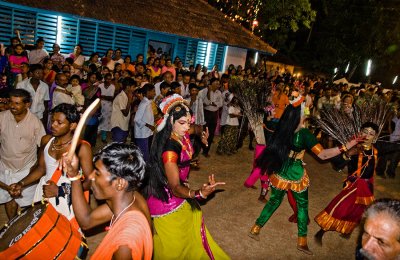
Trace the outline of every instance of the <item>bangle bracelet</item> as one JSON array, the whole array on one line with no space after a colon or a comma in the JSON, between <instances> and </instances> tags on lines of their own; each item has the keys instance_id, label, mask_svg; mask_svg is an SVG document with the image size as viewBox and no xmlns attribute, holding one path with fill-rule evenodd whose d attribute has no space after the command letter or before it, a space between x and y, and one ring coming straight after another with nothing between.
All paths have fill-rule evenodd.
<instances>
[{"instance_id":1,"label":"bangle bracelet","mask_svg":"<svg viewBox=\"0 0 400 260\"><path fill-rule=\"evenodd\" d=\"M200 190L196 190L195 193L195 197L194 198L198 200L204 200L205 199L202 195Z\"/></svg>"},{"instance_id":2,"label":"bangle bracelet","mask_svg":"<svg viewBox=\"0 0 400 260\"><path fill-rule=\"evenodd\" d=\"M190 188L188 194L189 198L193 198L191 196L191 192L192 190Z\"/></svg>"},{"instance_id":3,"label":"bangle bracelet","mask_svg":"<svg viewBox=\"0 0 400 260\"><path fill-rule=\"evenodd\" d=\"M18 184L22 186L20 187L24 187L24 182L23 181L19 181Z\"/></svg>"},{"instance_id":4,"label":"bangle bracelet","mask_svg":"<svg viewBox=\"0 0 400 260\"><path fill-rule=\"evenodd\" d=\"M77 175L73 177L69 177L69 179L68 177L69 181L74 182L72 181L80 180L82 178L83 174L82 169L80 169L78 174Z\"/></svg>"},{"instance_id":5,"label":"bangle bracelet","mask_svg":"<svg viewBox=\"0 0 400 260\"><path fill-rule=\"evenodd\" d=\"M207 199L207 196L204 196L201 191L200 189L199 192L199 193L202 199Z\"/></svg>"},{"instance_id":6,"label":"bangle bracelet","mask_svg":"<svg viewBox=\"0 0 400 260\"><path fill-rule=\"evenodd\" d=\"M339 151L342 153L347 151L347 150L346 146L342 144L341 146L338 146Z\"/></svg>"}]
</instances>

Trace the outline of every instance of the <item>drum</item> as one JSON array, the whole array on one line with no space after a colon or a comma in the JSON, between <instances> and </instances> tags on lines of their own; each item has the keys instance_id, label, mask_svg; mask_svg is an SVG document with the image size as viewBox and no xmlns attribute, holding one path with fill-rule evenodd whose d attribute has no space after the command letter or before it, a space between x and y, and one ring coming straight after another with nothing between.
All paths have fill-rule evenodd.
<instances>
[{"instance_id":1,"label":"drum","mask_svg":"<svg viewBox=\"0 0 400 260\"><path fill-rule=\"evenodd\" d=\"M4 227L0 231L0 259L69 259L82 258L87 252L87 246L82 240L82 236L79 231L73 228L66 217L58 213L52 205L48 203L43 203L39 202L28 208L23 210L20 215L15 217Z\"/></svg>"}]
</instances>

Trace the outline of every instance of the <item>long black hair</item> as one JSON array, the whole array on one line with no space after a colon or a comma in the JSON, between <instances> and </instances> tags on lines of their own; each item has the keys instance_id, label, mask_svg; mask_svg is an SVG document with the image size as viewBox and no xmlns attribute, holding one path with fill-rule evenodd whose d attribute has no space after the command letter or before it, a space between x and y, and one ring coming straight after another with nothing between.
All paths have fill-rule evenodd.
<instances>
[{"instance_id":1,"label":"long black hair","mask_svg":"<svg viewBox=\"0 0 400 260\"><path fill-rule=\"evenodd\" d=\"M271 138L270 138L266 148L260 156L256 161L257 167L261 168L263 172L267 172L269 174L280 170L283 164L288 158L289 153L293 146L295 132L298 127L300 123L301 115L301 106L293 107L292 105L288 105L284 111Z\"/></svg>"},{"instance_id":2,"label":"long black hair","mask_svg":"<svg viewBox=\"0 0 400 260\"><path fill-rule=\"evenodd\" d=\"M143 191L143 195L147 198L152 196L165 202L168 202L169 199L168 194L165 189L168 188L168 182L165 171L164 166L162 159L162 154L169 139L170 139L174 122L187 115L188 111L186 106L181 104L177 104L171 108L169 115L166 119L166 123L163 129L159 132L155 133L150 151L150 156L146 171L146 181Z\"/></svg>"}]
</instances>

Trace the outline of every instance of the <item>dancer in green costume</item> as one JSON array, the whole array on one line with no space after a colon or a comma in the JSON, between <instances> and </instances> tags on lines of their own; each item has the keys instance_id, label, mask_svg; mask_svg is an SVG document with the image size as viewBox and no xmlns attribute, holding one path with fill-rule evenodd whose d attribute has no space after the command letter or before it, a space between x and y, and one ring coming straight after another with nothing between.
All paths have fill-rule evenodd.
<instances>
[{"instance_id":1,"label":"dancer in green costume","mask_svg":"<svg viewBox=\"0 0 400 260\"><path fill-rule=\"evenodd\" d=\"M304 98L297 91L291 94L297 96L285 110L279 122L275 131L266 148L257 161L258 166L265 172L271 173L269 177L271 184L271 196L251 230L249 236L256 240L259 240L259 234L261 229L280 205L284 196L288 190L292 190L298 207L298 234L297 249L308 254L312 254L307 245L308 200L308 194L309 178L303 166L302 159L306 148L310 150L323 160L331 158L343 152L357 144L358 139L354 139L346 144L335 148L325 149L319 144L314 135L311 134L309 130L303 127L304 120L307 113L305 113Z\"/></svg>"}]
</instances>

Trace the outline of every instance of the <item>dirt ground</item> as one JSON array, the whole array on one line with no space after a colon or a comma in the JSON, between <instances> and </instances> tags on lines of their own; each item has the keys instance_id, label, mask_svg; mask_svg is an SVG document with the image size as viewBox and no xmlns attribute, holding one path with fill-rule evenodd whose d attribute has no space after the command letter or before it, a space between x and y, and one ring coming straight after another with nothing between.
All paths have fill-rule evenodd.
<instances>
[{"instance_id":1,"label":"dirt ground","mask_svg":"<svg viewBox=\"0 0 400 260\"><path fill-rule=\"evenodd\" d=\"M314 256L308 256L296 249L297 225L287 221L292 212L286 198L281 205L262 230L259 243L246 236L264 205L257 201L259 190L244 188L243 183L251 171L253 152L247 149L247 143L237 154L230 156L220 156L215 153L218 137L212 146L210 158L201 157L201 170L190 172L190 181L193 189L208 181L208 174L215 174L217 180L226 182L225 186L216 192L214 196L210 198L202 208L206 225L215 241L234 259L354 259L354 254L358 229L354 231L353 235L348 239L341 238L337 233L331 232L326 233L323 240L323 246L319 247L313 240L313 235L320 229L313 219L330 201L340 190L345 174L333 171L329 163L321 163L306 153L305 160L311 183L309 191L309 213L311 221L308 227L310 249L314 252ZM377 198L387 197L400 198L400 172L398 169L396 179L388 179L376 178L375 193ZM104 236L105 232L94 234L88 234L87 237L90 250L89 254L93 253L95 249ZM4 207L0 207L0 223L4 223L6 219ZM260 186L259 181L256 186Z\"/></svg>"}]
</instances>

